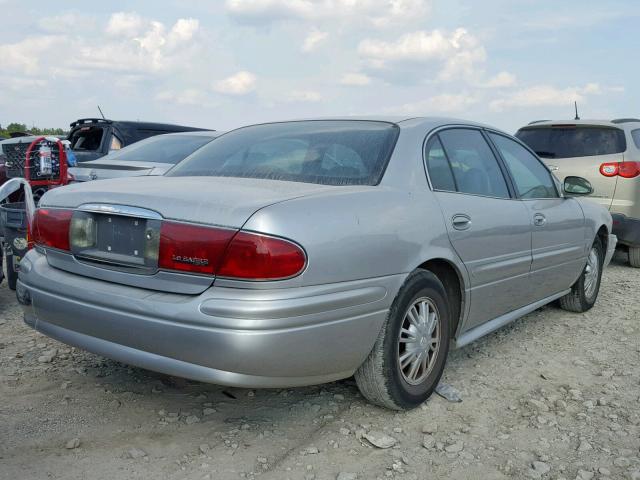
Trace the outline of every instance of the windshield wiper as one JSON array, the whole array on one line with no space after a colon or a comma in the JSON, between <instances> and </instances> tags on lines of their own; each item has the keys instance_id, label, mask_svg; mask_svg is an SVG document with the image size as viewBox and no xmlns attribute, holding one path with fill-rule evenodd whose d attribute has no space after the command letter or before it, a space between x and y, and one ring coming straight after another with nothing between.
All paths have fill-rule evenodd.
<instances>
[{"instance_id":1,"label":"windshield wiper","mask_svg":"<svg viewBox=\"0 0 640 480\"><path fill-rule=\"evenodd\" d=\"M555 158L556 156L556 154L552 152L542 151L535 151L536 154L541 157L551 158Z\"/></svg>"}]
</instances>

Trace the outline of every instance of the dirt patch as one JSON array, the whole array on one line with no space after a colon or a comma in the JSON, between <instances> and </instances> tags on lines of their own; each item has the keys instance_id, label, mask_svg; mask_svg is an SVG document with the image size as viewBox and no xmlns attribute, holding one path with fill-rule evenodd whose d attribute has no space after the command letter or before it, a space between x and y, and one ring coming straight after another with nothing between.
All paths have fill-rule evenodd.
<instances>
[{"instance_id":1,"label":"dirt patch","mask_svg":"<svg viewBox=\"0 0 640 480\"><path fill-rule=\"evenodd\" d=\"M461 350L452 351L443 380L457 389L464 401L453 404L435 395L419 409L405 413L390 412L366 404L352 380L309 388L274 390L250 390L234 389L176 379L123 365L64 345L40 335L24 325L12 291L0 287L0 479L35 479L233 479L237 478L298 479L450 478L461 479L545 478L555 479L640 479L640 270L630 268L620 253L605 273L598 304L587 314L569 314L550 305Z\"/></svg>"}]
</instances>

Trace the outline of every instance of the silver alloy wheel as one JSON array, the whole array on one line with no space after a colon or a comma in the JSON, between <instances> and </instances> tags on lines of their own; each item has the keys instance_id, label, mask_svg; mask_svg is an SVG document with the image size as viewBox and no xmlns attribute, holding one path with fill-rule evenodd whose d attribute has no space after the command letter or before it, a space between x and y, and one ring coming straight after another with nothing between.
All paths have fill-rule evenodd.
<instances>
[{"instance_id":1,"label":"silver alloy wheel","mask_svg":"<svg viewBox=\"0 0 640 480\"><path fill-rule=\"evenodd\" d=\"M432 370L439 350L441 333L439 313L433 301L426 297L421 297L413 302L407 310L402 322L398 339L398 366L404 380L411 385L418 385L422 383Z\"/></svg>"},{"instance_id":2,"label":"silver alloy wheel","mask_svg":"<svg viewBox=\"0 0 640 480\"><path fill-rule=\"evenodd\" d=\"M585 268L584 288L585 296L590 299L592 298L595 293L597 287L600 268L600 262L598 252L595 248L592 248L587 259L587 264Z\"/></svg>"}]
</instances>

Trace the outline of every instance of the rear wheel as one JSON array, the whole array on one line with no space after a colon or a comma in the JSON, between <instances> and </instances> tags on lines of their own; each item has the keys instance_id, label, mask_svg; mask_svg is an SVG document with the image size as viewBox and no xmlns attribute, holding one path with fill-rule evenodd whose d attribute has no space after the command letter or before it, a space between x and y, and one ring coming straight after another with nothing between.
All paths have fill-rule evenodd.
<instances>
[{"instance_id":1,"label":"rear wheel","mask_svg":"<svg viewBox=\"0 0 640 480\"><path fill-rule=\"evenodd\" d=\"M631 266L636 268L640 268L640 247L629 247L629 262Z\"/></svg>"},{"instance_id":2,"label":"rear wheel","mask_svg":"<svg viewBox=\"0 0 640 480\"><path fill-rule=\"evenodd\" d=\"M18 273L15 268L14 263L14 254L6 254L6 263L7 281L8 287L12 290L16 290L16 288L18 277Z\"/></svg>"},{"instance_id":3,"label":"rear wheel","mask_svg":"<svg viewBox=\"0 0 640 480\"><path fill-rule=\"evenodd\" d=\"M596 301L599 291L601 281L604 256L602 243L599 237L596 237L588 256L586 265L581 275L571 288L571 292L559 299L560 307L565 310L580 313L587 311L592 308Z\"/></svg>"},{"instance_id":4,"label":"rear wheel","mask_svg":"<svg viewBox=\"0 0 640 480\"><path fill-rule=\"evenodd\" d=\"M373 403L390 409L399 410L414 408L422 403L430 396L437 385L443 372L448 354L450 334L450 310L444 287L440 281L433 273L426 271L416 271L409 276L392 304L390 311L371 353L355 374L356 382L363 396Z\"/></svg>"}]
</instances>

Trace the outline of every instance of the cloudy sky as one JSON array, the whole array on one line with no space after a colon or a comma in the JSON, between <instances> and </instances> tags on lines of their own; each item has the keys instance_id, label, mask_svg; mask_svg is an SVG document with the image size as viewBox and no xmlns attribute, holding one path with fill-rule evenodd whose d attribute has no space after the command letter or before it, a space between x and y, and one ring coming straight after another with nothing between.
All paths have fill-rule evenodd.
<instances>
[{"instance_id":1,"label":"cloudy sky","mask_svg":"<svg viewBox=\"0 0 640 480\"><path fill-rule=\"evenodd\" d=\"M353 114L447 115L483 121L510 131L533 119L572 117L573 100L577 100L583 117L602 118L640 115L640 33L640 2L636 0L257 0L193 0L81 2L64 0L55 2L0 0L0 11L4 20L0 29L0 125L13 121L44 127L64 127L75 118L97 116L98 103L109 118L163 121L220 129L269 120Z\"/></svg>"}]
</instances>

